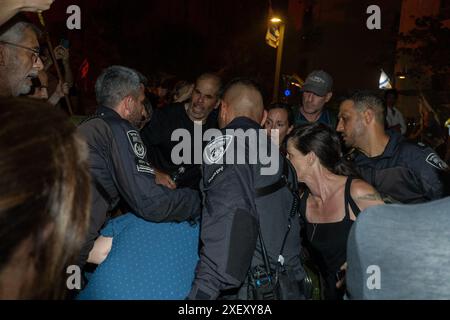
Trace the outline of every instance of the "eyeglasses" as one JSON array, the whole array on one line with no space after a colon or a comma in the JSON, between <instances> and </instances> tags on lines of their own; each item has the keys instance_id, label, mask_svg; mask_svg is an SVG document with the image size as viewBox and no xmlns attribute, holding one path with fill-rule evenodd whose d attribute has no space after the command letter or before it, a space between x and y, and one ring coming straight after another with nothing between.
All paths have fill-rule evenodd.
<instances>
[{"instance_id":1,"label":"eyeglasses","mask_svg":"<svg viewBox=\"0 0 450 320\"><path fill-rule=\"evenodd\" d=\"M31 48L16 44L5 41L0 41L0 43L7 45L8 45L19 48L24 49L33 53L33 64L37 63L37 62L40 57L40 49L37 49Z\"/></svg>"}]
</instances>

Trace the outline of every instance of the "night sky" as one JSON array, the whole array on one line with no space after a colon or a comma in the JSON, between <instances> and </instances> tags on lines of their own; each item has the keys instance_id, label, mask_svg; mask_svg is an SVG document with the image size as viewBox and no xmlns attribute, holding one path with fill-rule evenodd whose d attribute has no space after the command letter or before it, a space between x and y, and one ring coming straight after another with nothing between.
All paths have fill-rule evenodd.
<instances>
[{"instance_id":1,"label":"night sky","mask_svg":"<svg viewBox=\"0 0 450 320\"><path fill-rule=\"evenodd\" d=\"M273 84L276 50L266 45L264 40L267 27L268 0L152 0L144 1L128 0L57 0L45 14L53 41L56 45L62 37L70 40L73 71L77 72L82 60L87 58L90 64L89 81L84 87L90 90L101 69L112 64L121 64L135 68L149 76L162 71L182 79L192 80L201 73L207 71L219 71L227 79L237 76L251 76L260 82L266 91L266 96L270 96ZM395 0L362 1L358 0L272 0L274 10L286 19L287 25L282 73L287 74L297 73L304 79L309 72L317 68L327 70L335 79L335 91L344 92L349 89L376 89L381 66L388 71L393 70L395 59L395 37L397 33L401 1ZM371 3L381 6L383 26L382 30L370 31L366 29L366 9ZM66 8L73 3L81 7L81 30L67 30L66 25ZM309 4L315 4L315 9L301 14L298 8L308 9Z\"/></svg>"},{"instance_id":2,"label":"night sky","mask_svg":"<svg viewBox=\"0 0 450 320\"><path fill-rule=\"evenodd\" d=\"M112 63L120 63L136 68L145 73L163 71L191 78L206 70L219 70L223 68L233 68L240 70L240 65L248 64L252 73L272 63L275 57L275 50L265 45L264 38L266 29L267 3L262 0L230 1L196 0L182 1L178 0L152 1L86 1L58 0L46 14L52 36L56 42L62 37L70 38L73 55L79 58L86 56L91 61L95 61L95 66L101 68ZM78 4L82 11L82 29L78 31L68 31L65 26L66 15L65 10L69 4Z\"/></svg>"}]
</instances>

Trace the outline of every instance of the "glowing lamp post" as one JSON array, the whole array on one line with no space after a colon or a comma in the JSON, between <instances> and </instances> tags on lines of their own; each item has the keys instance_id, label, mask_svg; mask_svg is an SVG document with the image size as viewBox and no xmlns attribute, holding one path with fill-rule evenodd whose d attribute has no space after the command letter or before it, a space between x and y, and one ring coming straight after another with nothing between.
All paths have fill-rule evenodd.
<instances>
[{"instance_id":1,"label":"glowing lamp post","mask_svg":"<svg viewBox=\"0 0 450 320\"><path fill-rule=\"evenodd\" d=\"M285 29L285 25L281 19L277 17L273 17L270 21L271 23L279 26L279 43L277 48L276 67L275 74L274 87L273 98L273 102L278 102L279 92L280 77L282 61L283 49L284 39Z\"/></svg>"}]
</instances>

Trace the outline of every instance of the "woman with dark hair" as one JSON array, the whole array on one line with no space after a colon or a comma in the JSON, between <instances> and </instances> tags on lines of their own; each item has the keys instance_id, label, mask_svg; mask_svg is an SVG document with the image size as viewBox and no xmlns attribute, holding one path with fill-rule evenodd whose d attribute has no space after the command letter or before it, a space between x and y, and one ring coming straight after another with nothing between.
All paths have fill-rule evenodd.
<instances>
[{"instance_id":1,"label":"woman with dark hair","mask_svg":"<svg viewBox=\"0 0 450 320\"><path fill-rule=\"evenodd\" d=\"M285 139L294 128L294 116L291 108L289 105L281 103L274 103L269 106L268 110L268 114L264 127L267 131L268 135L276 138L276 136L272 134L272 130L278 130L278 139L275 141L279 146L284 155L286 152L286 143Z\"/></svg>"},{"instance_id":2,"label":"woman with dark hair","mask_svg":"<svg viewBox=\"0 0 450 320\"><path fill-rule=\"evenodd\" d=\"M44 103L33 99L0 99L0 236L0 299L59 299L65 297L67 274L68 267L75 264L87 228L90 197L90 182L87 164L87 147L75 132L75 128L64 113L55 109Z\"/></svg>"},{"instance_id":3,"label":"woman with dark hair","mask_svg":"<svg viewBox=\"0 0 450 320\"><path fill-rule=\"evenodd\" d=\"M342 299L344 292L341 279L341 270L345 270L347 237L353 222L361 211L371 206L383 204L380 196L374 188L362 180L356 178L353 170L342 157L340 141L336 133L326 125L318 123L301 126L293 131L287 143L288 158L296 169L299 182L303 182L307 187L301 196L300 212L303 219L304 244L319 269L323 282L323 299Z\"/></svg>"}]
</instances>

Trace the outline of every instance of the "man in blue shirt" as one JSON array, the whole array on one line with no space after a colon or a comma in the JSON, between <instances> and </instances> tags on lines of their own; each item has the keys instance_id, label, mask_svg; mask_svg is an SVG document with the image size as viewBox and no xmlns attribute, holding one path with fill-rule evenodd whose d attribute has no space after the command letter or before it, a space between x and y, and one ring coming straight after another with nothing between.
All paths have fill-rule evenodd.
<instances>
[{"instance_id":1,"label":"man in blue shirt","mask_svg":"<svg viewBox=\"0 0 450 320\"><path fill-rule=\"evenodd\" d=\"M295 125L298 125L316 122L323 123L335 130L337 122L336 120L336 116L332 114L329 110L324 109L325 104L332 98L332 93L333 79L329 74L322 70L315 70L309 74L302 88L303 95L302 100L302 104L297 111L295 118Z\"/></svg>"}]
</instances>

